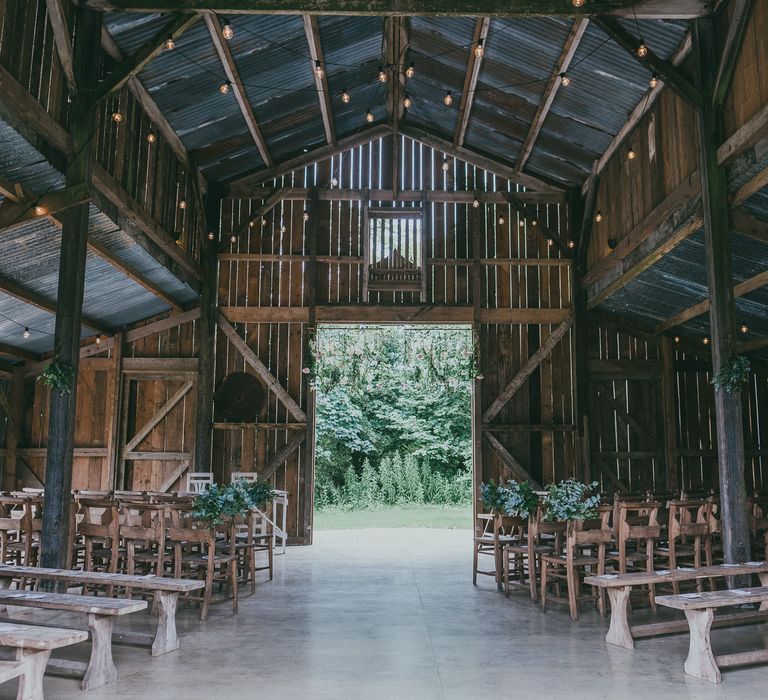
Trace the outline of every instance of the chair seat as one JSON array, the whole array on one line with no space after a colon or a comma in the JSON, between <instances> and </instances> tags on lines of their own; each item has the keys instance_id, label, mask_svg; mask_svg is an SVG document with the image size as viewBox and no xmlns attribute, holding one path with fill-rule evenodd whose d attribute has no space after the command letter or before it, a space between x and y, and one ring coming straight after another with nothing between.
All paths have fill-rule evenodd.
<instances>
[{"instance_id":1,"label":"chair seat","mask_svg":"<svg viewBox=\"0 0 768 700\"><path fill-rule=\"evenodd\" d=\"M528 545L509 545L505 548L512 553L519 554L529 554L530 549ZM535 545L533 548L535 554L542 554L552 552L554 551L554 547L549 545Z\"/></svg>"},{"instance_id":2,"label":"chair seat","mask_svg":"<svg viewBox=\"0 0 768 700\"><path fill-rule=\"evenodd\" d=\"M195 563L203 565L207 564L209 560L208 556L200 555L188 555L181 558L182 563ZM214 563L227 563L237 559L237 555L223 554L216 554L214 557Z\"/></svg>"},{"instance_id":3,"label":"chair seat","mask_svg":"<svg viewBox=\"0 0 768 700\"><path fill-rule=\"evenodd\" d=\"M598 564L600 560L596 557L588 556L581 556L573 559L573 564L576 566L582 566L590 564ZM565 565L567 558L565 555L556 555L543 555L542 559L550 563Z\"/></svg>"},{"instance_id":4,"label":"chair seat","mask_svg":"<svg viewBox=\"0 0 768 700\"><path fill-rule=\"evenodd\" d=\"M518 542L520 541L519 537L514 536L510 535L502 535L498 537L498 542L501 544L510 544L513 542ZM473 540L477 543L484 543L493 544L495 540L494 539L493 535L483 535L481 536L475 536Z\"/></svg>"}]
</instances>

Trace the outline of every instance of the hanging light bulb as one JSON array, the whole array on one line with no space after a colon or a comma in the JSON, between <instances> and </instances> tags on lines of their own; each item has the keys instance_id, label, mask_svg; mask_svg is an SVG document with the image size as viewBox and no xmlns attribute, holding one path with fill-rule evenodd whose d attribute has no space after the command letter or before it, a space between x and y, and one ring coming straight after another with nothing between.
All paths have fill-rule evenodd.
<instances>
[{"instance_id":1,"label":"hanging light bulb","mask_svg":"<svg viewBox=\"0 0 768 700\"><path fill-rule=\"evenodd\" d=\"M547 241L547 245L550 247L554 245L554 241L552 238L548 238Z\"/></svg>"},{"instance_id":2,"label":"hanging light bulb","mask_svg":"<svg viewBox=\"0 0 768 700\"><path fill-rule=\"evenodd\" d=\"M175 44L174 40L172 36L168 36L168 37L164 43L164 48L167 50L172 50L175 48Z\"/></svg>"},{"instance_id":3,"label":"hanging light bulb","mask_svg":"<svg viewBox=\"0 0 768 700\"><path fill-rule=\"evenodd\" d=\"M315 74L318 79L322 79L324 77L325 73L322 65L320 61L319 60L315 60L315 66L314 70Z\"/></svg>"},{"instance_id":4,"label":"hanging light bulb","mask_svg":"<svg viewBox=\"0 0 768 700\"><path fill-rule=\"evenodd\" d=\"M574 249L575 247L575 242L573 239L569 239L567 246L570 249Z\"/></svg>"},{"instance_id":5,"label":"hanging light bulb","mask_svg":"<svg viewBox=\"0 0 768 700\"><path fill-rule=\"evenodd\" d=\"M408 109L412 107L412 101L409 95L405 94L403 101L403 105L405 109Z\"/></svg>"},{"instance_id":6,"label":"hanging light bulb","mask_svg":"<svg viewBox=\"0 0 768 700\"><path fill-rule=\"evenodd\" d=\"M705 336L702 341L704 345L708 345L710 342L710 341L709 337Z\"/></svg>"},{"instance_id":7,"label":"hanging light bulb","mask_svg":"<svg viewBox=\"0 0 768 700\"><path fill-rule=\"evenodd\" d=\"M645 58L648 54L648 48L645 44L641 42L637 49L637 55L641 58Z\"/></svg>"},{"instance_id":8,"label":"hanging light bulb","mask_svg":"<svg viewBox=\"0 0 768 700\"><path fill-rule=\"evenodd\" d=\"M100 345L102 339L100 334L97 334L95 338L95 343L98 345Z\"/></svg>"},{"instance_id":9,"label":"hanging light bulb","mask_svg":"<svg viewBox=\"0 0 768 700\"><path fill-rule=\"evenodd\" d=\"M341 93L341 99L344 104L349 104L351 99L350 95L347 91L346 89L343 89Z\"/></svg>"},{"instance_id":10,"label":"hanging light bulb","mask_svg":"<svg viewBox=\"0 0 768 700\"><path fill-rule=\"evenodd\" d=\"M331 186L333 186L334 187L338 185L338 181L336 177L332 177L330 181Z\"/></svg>"},{"instance_id":11,"label":"hanging light bulb","mask_svg":"<svg viewBox=\"0 0 768 700\"><path fill-rule=\"evenodd\" d=\"M674 342L676 343L680 343L680 336L675 336L674 338Z\"/></svg>"},{"instance_id":12,"label":"hanging light bulb","mask_svg":"<svg viewBox=\"0 0 768 700\"><path fill-rule=\"evenodd\" d=\"M533 219L531 223L532 226L536 227L538 224L538 223L537 219Z\"/></svg>"},{"instance_id":13,"label":"hanging light bulb","mask_svg":"<svg viewBox=\"0 0 768 700\"><path fill-rule=\"evenodd\" d=\"M746 324L742 324L740 327L740 331L743 335L744 334L748 333L749 329L747 325Z\"/></svg>"},{"instance_id":14,"label":"hanging light bulb","mask_svg":"<svg viewBox=\"0 0 768 700\"><path fill-rule=\"evenodd\" d=\"M305 210L303 213L303 220L306 221L304 222L309 221L310 217L309 211Z\"/></svg>"},{"instance_id":15,"label":"hanging light bulb","mask_svg":"<svg viewBox=\"0 0 768 700\"><path fill-rule=\"evenodd\" d=\"M505 221L505 219L503 216L499 216L498 220L498 224L500 225L504 225Z\"/></svg>"},{"instance_id":16,"label":"hanging light bulb","mask_svg":"<svg viewBox=\"0 0 768 700\"><path fill-rule=\"evenodd\" d=\"M369 108L366 113L365 118L368 123L372 123L373 122L375 118L373 114Z\"/></svg>"},{"instance_id":17,"label":"hanging light bulb","mask_svg":"<svg viewBox=\"0 0 768 700\"><path fill-rule=\"evenodd\" d=\"M287 230L287 228L283 223L280 228L280 232L284 234Z\"/></svg>"},{"instance_id":18,"label":"hanging light bulb","mask_svg":"<svg viewBox=\"0 0 768 700\"><path fill-rule=\"evenodd\" d=\"M446 156L443 158L442 167L443 171L447 172L449 170L450 166L449 162Z\"/></svg>"},{"instance_id":19,"label":"hanging light bulb","mask_svg":"<svg viewBox=\"0 0 768 700\"><path fill-rule=\"evenodd\" d=\"M37 206L34 206L33 210L36 216L43 216L46 212L46 210L44 206L40 205L35 205Z\"/></svg>"},{"instance_id":20,"label":"hanging light bulb","mask_svg":"<svg viewBox=\"0 0 768 700\"><path fill-rule=\"evenodd\" d=\"M595 215L594 219L596 223L600 223L603 219L603 216L601 210L598 210L596 214Z\"/></svg>"},{"instance_id":21,"label":"hanging light bulb","mask_svg":"<svg viewBox=\"0 0 768 700\"><path fill-rule=\"evenodd\" d=\"M233 233L230 237L230 242L234 244L235 243L237 243L237 236Z\"/></svg>"},{"instance_id":22,"label":"hanging light bulb","mask_svg":"<svg viewBox=\"0 0 768 700\"><path fill-rule=\"evenodd\" d=\"M482 58L484 51L484 39L480 38L474 50L474 54L477 59Z\"/></svg>"},{"instance_id":23,"label":"hanging light bulb","mask_svg":"<svg viewBox=\"0 0 768 700\"><path fill-rule=\"evenodd\" d=\"M572 5L576 8L580 8L584 6L586 1L587 0L572 0Z\"/></svg>"},{"instance_id":24,"label":"hanging light bulb","mask_svg":"<svg viewBox=\"0 0 768 700\"><path fill-rule=\"evenodd\" d=\"M634 148L630 147L627 153L627 157L630 161L635 159L636 157L636 152L632 149Z\"/></svg>"},{"instance_id":25,"label":"hanging light bulb","mask_svg":"<svg viewBox=\"0 0 768 700\"><path fill-rule=\"evenodd\" d=\"M415 66L414 62L411 62L405 72L406 77L410 79L412 79L415 75Z\"/></svg>"},{"instance_id":26,"label":"hanging light bulb","mask_svg":"<svg viewBox=\"0 0 768 700\"><path fill-rule=\"evenodd\" d=\"M229 20L225 18L224 23L222 29L222 35L226 40L230 40L233 38L234 32Z\"/></svg>"},{"instance_id":27,"label":"hanging light bulb","mask_svg":"<svg viewBox=\"0 0 768 700\"><path fill-rule=\"evenodd\" d=\"M24 329L22 335L23 339L26 340L30 338L30 331L28 327L24 327Z\"/></svg>"},{"instance_id":28,"label":"hanging light bulb","mask_svg":"<svg viewBox=\"0 0 768 700\"><path fill-rule=\"evenodd\" d=\"M209 231L208 234L208 238L209 240L213 240L215 239L215 235L213 231Z\"/></svg>"},{"instance_id":29,"label":"hanging light bulb","mask_svg":"<svg viewBox=\"0 0 768 700\"><path fill-rule=\"evenodd\" d=\"M387 74L384 68L380 66L378 70L378 80L382 83L388 82L387 81Z\"/></svg>"},{"instance_id":30,"label":"hanging light bulb","mask_svg":"<svg viewBox=\"0 0 768 700\"><path fill-rule=\"evenodd\" d=\"M448 90L445 95L443 99L445 106L451 106L453 102L453 98L450 90Z\"/></svg>"},{"instance_id":31,"label":"hanging light bulb","mask_svg":"<svg viewBox=\"0 0 768 700\"><path fill-rule=\"evenodd\" d=\"M114 122L120 124L123 120L123 115L118 111L113 113L112 113L111 117Z\"/></svg>"},{"instance_id":32,"label":"hanging light bulb","mask_svg":"<svg viewBox=\"0 0 768 700\"><path fill-rule=\"evenodd\" d=\"M249 221L249 227L251 228L255 227L256 223L256 219Z\"/></svg>"},{"instance_id":33,"label":"hanging light bulb","mask_svg":"<svg viewBox=\"0 0 768 700\"><path fill-rule=\"evenodd\" d=\"M560 75L561 83L562 86L567 87L571 84L571 78L564 73Z\"/></svg>"},{"instance_id":34,"label":"hanging light bulb","mask_svg":"<svg viewBox=\"0 0 768 700\"><path fill-rule=\"evenodd\" d=\"M186 201L182 199L179 203L179 205L178 203L179 209L185 210L187 208L187 204Z\"/></svg>"},{"instance_id":35,"label":"hanging light bulb","mask_svg":"<svg viewBox=\"0 0 768 700\"><path fill-rule=\"evenodd\" d=\"M477 208L476 209L480 207L480 202L476 197L473 201L473 208Z\"/></svg>"},{"instance_id":36,"label":"hanging light bulb","mask_svg":"<svg viewBox=\"0 0 768 700\"><path fill-rule=\"evenodd\" d=\"M229 92L231 84L228 80L223 83L222 83L219 88L219 92L223 95L225 95Z\"/></svg>"},{"instance_id":37,"label":"hanging light bulb","mask_svg":"<svg viewBox=\"0 0 768 700\"><path fill-rule=\"evenodd\" d=\"M151 131L147 134L146 139L148 143L153 144L156 142L156 135L152 132Z\"/></svg>"},{"instance_id":38,"label":"hanging light bulb","mask_svg":"<svg viewBox=\"0 0 768 700\"><path fill-rule=\"evenodd\" d=\"M649 84L649 85L651 89L655 89L658 85L659 83L659 79L657 75L653 74L650 79Z\"/></svg>"}]
</instances>

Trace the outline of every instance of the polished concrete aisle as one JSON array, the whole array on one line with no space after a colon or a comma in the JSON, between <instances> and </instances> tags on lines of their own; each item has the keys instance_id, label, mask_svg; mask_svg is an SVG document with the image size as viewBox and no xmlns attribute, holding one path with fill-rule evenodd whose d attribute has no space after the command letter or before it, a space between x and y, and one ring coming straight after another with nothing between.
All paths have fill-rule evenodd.
<instances>
[{"instance_id":1,"label":"polished concrete aisle","mask_svg":"<svg viewBox=\"0 0 768 700\"><path fill-rule=\"evenodd\" d=\"M199 624L196 610L181 611L182 650L153 660L145 649L115 646L120 680L108 688L81 693L75 680L46 677L47 700L120 698L166 700L278 699L282 700L448 698L666 698L756 698L766 695L768 668L760 667L726 672L720 687L683 675L688 638L683 635L641 641L634 652L604 646L605 624L589 609L577 624L559 606L544 614L521 591L508 600L494 590L490 578L476 588L471 585L471 543L469 531L421 530L371 530L317 533L314 547L289 549L287 556L276 557L277 580L259 585L255 597L244 597L238 616L225 604L214 606L208 623ZM715 632L716 650L768 645L765 627ZM13 698L13 684L0 685L0 698Z\"/></svg>"}]
</instances>

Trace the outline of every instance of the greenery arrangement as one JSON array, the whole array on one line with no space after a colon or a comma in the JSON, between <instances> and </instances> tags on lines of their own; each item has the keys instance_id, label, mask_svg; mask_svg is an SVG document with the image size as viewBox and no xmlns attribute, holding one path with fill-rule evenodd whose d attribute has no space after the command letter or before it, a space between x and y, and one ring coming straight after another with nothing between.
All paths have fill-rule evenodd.
<instances>
[{"instance_id":1,"label":"greenery arrangement","mask_svg":"<svg viewBox=\"0 0 768 700\"><path fill-rule=\"evenodd\" d=\"M228 518L234 518L245 513L252 508L262 507L274 498L274 492L267 483L238 481L232 484L224 486L213 484L207 491L196 496L191 513L192 517L211 526L222 524Z\"/></svg>"},{"instance_id":2,"label":"greenery arrangement","mask_svg":"<svg viewBox=\"0 0 768 700\"><path fill-rule=\"evenodd\" d=\"M743 385L747 383L751 369L751 365L749 359L742 355L733 355L723 364L718 372L711 381L717 389L723 389L728 393L734 393L740 390Z\"/></svg>"},{"instance_id":3,"label":"greenery arrangement","mask_svg":"<svg viewBox=\"0 0 768 700\"><path fill-rule=\"evenodd\" d=\"M54 354L53 359L42 371L38 376L38 380L52 389L56 389L62 393L68 394L71 392L75 376L75 370L72 364L60 362Z\"/></svg>"},{"instance_id":4,"label":"greenery arrangement","mask_svg":"<svg viewBox=\"0 0 768 700\"><path fill-rule=\"evenodd\" d=\"M528 518L535 514L539 499L532 486L529 481L521 482L517 482L510 480L505 488L504 510L509 516L524 518Z\"/></svg>"},{"instance_id":5,"label":"greenery arrangement","mask_svg":"<svg viewBox=\"0 0 768 700\"><path fill-rule=\"evenodd\" d=\"M552 484L549 488L544 501L545 506L544 519L548 521L565 520L584 520L596 518L600 498L599 494L595 492L598 486L596 481L588 485L570 478L557 484Z\"/></svg>"},{"instance_id":6,"label":"greenery arrangement","mask_svg":"<svg viewBox=\"0 0 768 700\"><path fill-rule=\"evenodd\" d=\"M490 513L505 513L507 493L503 485L497 485L492 478L488 483L481 483L481 496L484 510Z\"/></svg>"},{"instance_id":7,"label":"greenery arrangement","mask_svg":"<svg viewBox=\"0 0 768 700\"><path fill-rule=\"evenodd\" d=\"M472 504L471 456L471 381L474 365L473 334L468 330L436 328L418 329L407 327L323 327L313 340L313 352L309 362L310 382L317 390L316 410L317 420L315 503L318 508L335 507L352 510L409 503Z\"/></svg>"}]
</instances>

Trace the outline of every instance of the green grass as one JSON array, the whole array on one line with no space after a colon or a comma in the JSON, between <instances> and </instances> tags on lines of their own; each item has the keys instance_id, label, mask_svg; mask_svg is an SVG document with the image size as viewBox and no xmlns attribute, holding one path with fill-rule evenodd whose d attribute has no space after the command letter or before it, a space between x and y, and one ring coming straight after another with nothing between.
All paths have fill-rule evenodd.
<instances>
[{"instance_id":1,"label":"green grass","mask_svg":"<svg viewBox=\"0 0 768 700\"><path fill-rule=\"evenodd\" d=\"M362 529L379 528L415 528L472 529L472 515L470 506L410 504L398 506L383 506L370 510L348 511L337 508L328 508L315 511L314 530Z\"/></svg>"}]
</instances>

